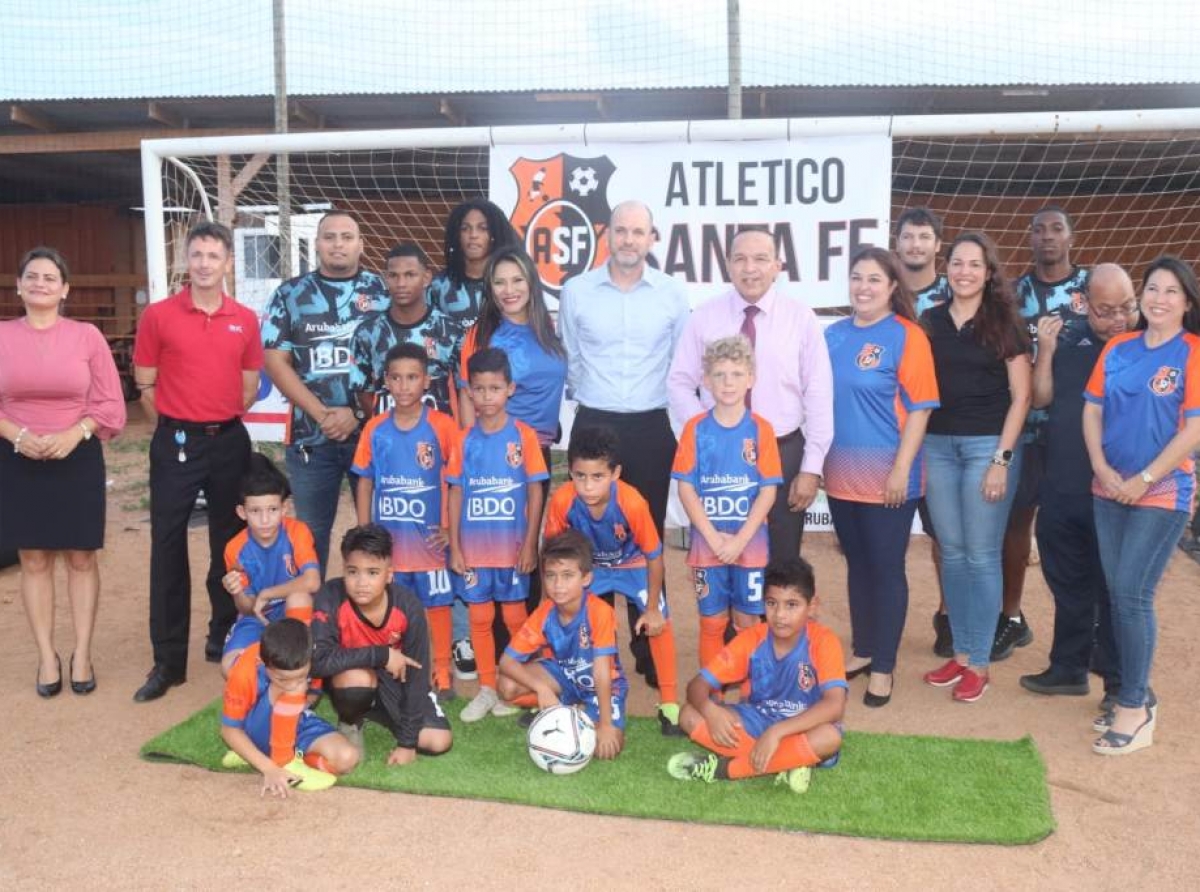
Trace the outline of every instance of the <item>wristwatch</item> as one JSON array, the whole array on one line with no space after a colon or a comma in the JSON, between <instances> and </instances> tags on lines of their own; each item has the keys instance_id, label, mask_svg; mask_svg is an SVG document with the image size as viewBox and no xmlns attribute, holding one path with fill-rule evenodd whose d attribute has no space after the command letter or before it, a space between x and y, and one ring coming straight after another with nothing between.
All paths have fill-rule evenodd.
<instances>
[{"instance_id":1,"label":"wristwatch","mask_svg":"<svg viewBox=\"0 0 1200 892\"><path fill-rule=\"evenodd\" d=\"M355 419L360 423L366 420L366 412L359 406L353 406L352 411Z\"/></svg>"},{"instance_id":2,"label":"wristwatch","mask_svg":"<svg viewBox=\"0 0 1200 892\"><path fill-rule=\"evenodd\" d=\"M1152 485L1155 481L1154 477L1150 473L1147 469L1143 469L1140 473L1140 477L1143 482L1147 485Z\"/></svg>"},{"instance_id":3,"label":"wristwatch","mask_svg":"<svg viewBox=\"0 0 1200 892\"><path fill-rule=\"evenodd\" d=\"M1013 450L996 450L991 459L992 464L1006 468L1010 466L1014 455Z\"/></svg>"}]
</instances>

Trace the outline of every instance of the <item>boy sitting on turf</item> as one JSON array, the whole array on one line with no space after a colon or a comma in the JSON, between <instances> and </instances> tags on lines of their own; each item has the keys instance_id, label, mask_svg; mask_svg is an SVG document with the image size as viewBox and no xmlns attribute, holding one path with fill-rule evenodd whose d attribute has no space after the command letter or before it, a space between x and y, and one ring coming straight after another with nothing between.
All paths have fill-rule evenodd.
<instances>
[{"instance_id":1,"label":"boy sitting on turf","mask_svg":"<svg viewBox=\"0 0 1200 892\"><path fill-rule=\"evenodd\" d=\"M291 786L304 790L323 789L335 783L335 776L347 773L357 765L360 756L349 740L335 731L330 724L306 708L312 647L308 626L295 618L284 618L265 627L260 640L247 646L234 663L225 686L221 736L231 751L221 762L228 768L248 764L262 774L262 793L285 797Z\"/></svg>"},{"instance_id":2,"label":"boy sitting on turf","mask_svg":"<svg viewBox=\"0 0 1200 892\"><path fill-rule=\"evenodd\" d=\"M317 596L313 617L313 673L326 680L325 688L339 721L339 729L362 755L363 749L363 723L368 717L393 733L396 744L387 759L388 766L412 763L419 753L436 756L451 749L452 734L447 720L431 690L428 670L429 640L424 608L413 591L392 581L392 539L387 530L375 523L351 528L341 540L344 576L327 581Z\"/></svg>"},{"instance_id":3,"label":"boy sitting on turf","mask_svg":"<svg viewBox=\"0 0 1200 892\"><path fill-rule=\"evenodd\" d=\"M303 522L284 515L285 505L291 494L287 479L265 455L256 452L251 455L249 470L241 483L241 503L235 511L248 526L230 540L225 549L226 575L221 579L225 590L231 595L240 614L225 642L221 662L222 675L227 678L241 651L260 640L266 624L289 616L308 624L312 615L312 597L320 586L320 572L312 534Z\"/></svg>"},{"instance_id":4,"label":"boy sitting on turf","mask_svg":"<svg viewBox=\"0 0 1200 892\"><path fill-rule=\"evenodd\" d=\"M658 712L662 734L672 736L679 735L675 641L663 590L664 566L661 542L644 497L634 488L620 479L621 468L617 461L619 441L615 432L606 426L574 429L567 454L570 481L553 493L548 506L544 533L547 540L569 528L582 532L592 545L594 566L592 590L612 606L617 592L636 605L641 614L631 634L647 634L662 697Z\"/></svg>"},{"instance_id":5,"label":"boy sitting on turf","mask_svg":"<svg viewBox=\"0 0 1200 892\"><path fill-rule=\"evenodd\" d=\"M627 683L620 666L615 633L616 623L614 609L587 590L592 581L592 550L588 539L576 530L568 530L544 542L541 559L543 600L513 637L500 662L499 694L517 706L544 709L559 704L582 707L596 726L596 757L603 759L614 759L623 748ZM551 655L542 658L543 648L548 648Z\"/></svg>"},{"instance_id":6,"label":"boy sitting on turf","mask_svg":"<svg viewBox=\"0 0 1200 892\"><path fill-rule=\"evenodd\" d=\"M356 507L359 524L375 521L389 531L393 541L392 564L394 581L415 591L425 607L432 638L434 688L440 701L454 698L451 685L452 605L454 597L447 565L447 537L443 522L443 471L459 429L453 420L422 401L429 384L426 352L414 343L403 343L391 348L386 355L383 380L393 405L392 412L370 419L360 435L352 470L358 475Z\"/></svg>"},{"instance_id":7,"label":"boy sitting on turf","mask_svg":"<svg viewBox=\"0 0 1200 892\"><path fill-rule=\"evenodd\" d=\"M525 602L529 592L529 574L537 569L537 546L544 501L542 481L550 477L534 430L506 413L506 403L515 391L509 359L502 349L487 348L474 353L467 362L470 393L475 416L474 425L462 433L447 468L449 514L450 566L455 593L468 604L471 636L480 682L479 692L459 715L464 722L476 722L489 715L512 715L516 710L500 701L496 689L496 652L492 629L496 603L500 603L504 624L513 636L527 619Z\"/></svg>"},{"instance_id":8,"label":"boy sitting on turf","mask_svg":"<svg viewBox=\"0 0 1200 892\"><path fill-rule=\"evenodd\" d=\"M763 612L763 570L768 558L766 520L783 477L776 439L769 423L746 408L746 397L754 382L754 354L749 341L741 335L719 339L708 346L703 357L703 383L714 399L714 408L689 420L681 433L671 476L679 481L679 497L693 528L687 562L692 571L700 616L699 665L707 665L722 648L731 611L734 625L739 630L755 626Z\"/></svg>"},{"instance_id":9,"label":"boy sitting on turf","mask_svg":"<svg viewBox=\"0 0 1200 892\"><path fill-rule=\"evenodd\" d=\"M680 753L668 760L668 772L677 779L712 781L719 779L733 780L775 773L797 792L806 792L813 764L835 765L842 741L842 723L847 695L842 648L836 634L810 617L817 602L812 566L799 557L772 562L765 568L765 621L741 632L687 685L687 702L681 711L680 724L694 742L711 751L706 754ZM727 685L742 683L743 701L728 707L714 700L712 694Z\"/></svg>"}]
</instances>

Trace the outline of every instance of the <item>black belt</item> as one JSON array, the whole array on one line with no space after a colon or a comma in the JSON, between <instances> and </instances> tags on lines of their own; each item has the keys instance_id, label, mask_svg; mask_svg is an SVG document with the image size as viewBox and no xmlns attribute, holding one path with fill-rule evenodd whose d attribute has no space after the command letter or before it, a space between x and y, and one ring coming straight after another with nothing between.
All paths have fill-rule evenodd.
<instances>
[{"instance_id":1,"label":"black belt","mask_svg":"<svg viewBox=\"0 0 1200 892\"><path fill-rule=\"evenodd\" d=\"M577 414L585 412L599 416L616 420L624 419L635 420L642 418L647 418L656 416L667 412L666 407L647 410L628 412L624 412L608 410L604 410L588 407L581 404L577 409Z\"/></svg>"},{"instance_id":2,"label":"black belt","mask_svg":"<svg viewBox=\"0 0 1200 892\"><path fill-rule=\"evenodd\" d=\"M801 429L798 428L783 436L777 438L777 444L781 445L803 435L802 434Z\"/></svg>"},{"instance_id":3,"label":"black belt","mask_svg":"<svg viewBox=\"0 0 1200 892\"><path fill-rule=\"evenodd\" d=\"M176 419L159 414L158 425L168 427L188 433L211 437L215 436L241 423L240 418L234 418L222 421L210 422L188 421Z\"/></svg>"}]
</instances>

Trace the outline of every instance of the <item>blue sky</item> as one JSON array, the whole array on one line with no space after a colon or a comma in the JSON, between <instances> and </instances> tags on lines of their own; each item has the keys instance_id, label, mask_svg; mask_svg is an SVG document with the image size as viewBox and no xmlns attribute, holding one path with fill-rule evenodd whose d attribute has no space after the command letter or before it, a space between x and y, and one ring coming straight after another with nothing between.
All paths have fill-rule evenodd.
<instances>
[{"instance_id":1,"label":"blue sky","mask_svg":"<svg viewBox=\"0 0 1200 892\"><path fill-rule=\"evenodd\" d=\"M495 0L287 0L289 92L293 95L353 93L417 93L691 87L726 83L726 0L522 0L508 3ZM744 82L747 86L1024 84L1200 82L1200 3L1184 0L1135 3L1092 0L982 2L849 0L741 0ZM39 0L18 17L10 0L0 15L0 98L7 100L259 95L272 93L271 0Z\"/></svg>"}]
</instances>

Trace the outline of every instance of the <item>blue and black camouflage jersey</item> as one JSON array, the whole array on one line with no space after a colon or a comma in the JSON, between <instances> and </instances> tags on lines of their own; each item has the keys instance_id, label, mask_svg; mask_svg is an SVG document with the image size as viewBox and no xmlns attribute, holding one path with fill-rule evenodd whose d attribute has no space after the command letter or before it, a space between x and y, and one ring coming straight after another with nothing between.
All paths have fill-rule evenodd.
<instances>
[{"instance_id":1,"label":"blue and black camouflage jersey","mask_svg":"<svg viewBox=\"0 0 1200 892\"><path fill-rule=\"evenodd\" d=\"M456 402L451 393L458 367L464 329L460 323L435 308L430 308L422 319L413 325L403 325L393 319L388 311L370 314L358 326L353 335L353 364L350 371L350 387L353 392L369 392L375 394L376 414L391 412L392 401L384 386L385 358L390 349L402 343L412 343L421 347L428 358L427 366L430 382L424 401L444 414L451 415Z\"/></svg>"},{"instance_id":2,"label":"blue and black camouflage jersey","mask_svg":"<svg viewBox=\"0 0 1200 892\"><path fill-rule=\"evenodd\" d=\"M464 278L463 283L455 288L448 271L443 270L433 278L427 290L427 300L430 306L437 309L460 323L464 330L474 324L480 314L484 297L484 280L478 279Z\"/></svg>"},{"instance_id":3,"label":"blue and black camouflage jersey","mask_svg":"<svg viewBox=\"0 0 1200 892\"><path fill-rule=\"evenodd\" d=\"M264 348L291 352L293 367L305 385L328 407L353 407L349 373L353 364L352 335L361 320L369 313L386 309L391 300L383 280L374 273L360 270L355 276L343 279L327 277L313 272L294 278L280 285L271 298L262 327ZM297 406L293 406L289 438L293 445L314 446L327 442L317 420L310 417Z\"/></svg>"},{"instance_id":4,"label":"blue and black camouflage jersey","mask_svg":"<svg viewBox=\"0 0 1200 892\"><path fill-rule=\"evenodd\" d=\"M946 275L938 275L932 284L914 294L915 310L918 317L928 309L950 300L952 296Z\"/></svg>"},{"instance_id":5,"label":"blue and black camouflage jersey","mask_svg":"<svg viewBox=\"0 0 1200 892\"><path fill-rule=\"evenodd\" d=\"M1043 282L1031 271L1020 277L1015 284L1016 305L1026 323L1036 359L1038 321L1043 317L1051 314L1061 316L1065 325L1086 322L1087 311L1086 292L1089 270L1083 267L1074 267L1068 277L1055 282ZM1025 439L1028 443L1037 436L1048 417L1047 409L1031 409L1027 418L1025 430Z\"/></svg>"}]
</instances>

